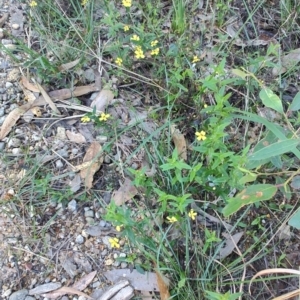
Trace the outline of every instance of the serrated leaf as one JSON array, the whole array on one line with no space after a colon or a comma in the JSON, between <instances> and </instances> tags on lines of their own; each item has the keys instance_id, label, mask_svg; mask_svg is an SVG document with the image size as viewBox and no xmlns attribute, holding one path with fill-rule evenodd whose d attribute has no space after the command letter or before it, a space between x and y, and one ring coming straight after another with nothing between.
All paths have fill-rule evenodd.
<instances>
[{"instance_id":1,"label":"serrated leaf","mask_svg":"<svg viewBox=\"0 0 300 300\"><path fill-rule=\"evenodd\" d=\"M292 151L296 148L300 141L300 140L296 139L290 139L288 140L280 141L267 146L250 155L249 160L259 160L266 159Z\"/></svg>"},{"instance_id":2,"label":"serrated leaf","mask_svg":"<svg viewBox=\"0 0 300 300\"><path fill-rule=\"evenodd\" d=\"M258 202L265 200L268 200L274 196L278 188L274 185L268 184L256 184L258 185L253 185L246 188L241 192L239 193L234 197L228 200L228 204L224 207L223 212L224 216L227 217L232 214L239 210L243 206Z\"/></svg>"},{"instance_id":3,"label":"serrated leaf","mask_svg":"<svg viewBox=\"0 0 300 300\"><path fill-rule=\"evenodd\" d=\"M295 111L300 109L300 92L298 92L295 96L289 108L290 111Z\"/></svg>"},{"instance_id":4,"label":"serrated leaf","mask_svg":"<svg viewBox=\"0 0 300 300\"><path fill-rule=\"evenodd\" d=\"M268 88L265 88L260 91L259 95L262 101L265 106L273 109L278 112L283 114L283 108L281 100L272 90Z\"/></svg>"}]
</instances>

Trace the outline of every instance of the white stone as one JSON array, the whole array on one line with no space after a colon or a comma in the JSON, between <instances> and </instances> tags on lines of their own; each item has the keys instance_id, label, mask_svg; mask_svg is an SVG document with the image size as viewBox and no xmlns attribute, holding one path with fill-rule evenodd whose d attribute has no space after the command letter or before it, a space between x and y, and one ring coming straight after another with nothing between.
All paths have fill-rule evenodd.
<instances>
[{"instance_id":1,"label":"white stone","mask_svg":"<svg viewBox=\"0 0 300 300\"><path fill-rule=\"evenodd\" d=\"M12 29L18 30L20 27L20 25L16 23L15 23L11 25Z\"/></svg>"}]
</instances>

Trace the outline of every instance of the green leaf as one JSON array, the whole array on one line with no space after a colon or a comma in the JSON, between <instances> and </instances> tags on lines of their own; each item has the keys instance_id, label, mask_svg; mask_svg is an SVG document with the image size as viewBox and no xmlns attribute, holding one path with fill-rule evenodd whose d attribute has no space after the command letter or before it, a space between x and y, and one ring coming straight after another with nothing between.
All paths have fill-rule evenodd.
<instances>
[{"instance_id":1,"label":"green leaf","mask_svg":"<svg viewBox=\"0 0 300 300\"><path fill-rule=\"evenodd\" d=\"M294 177L293 178L291 184L290 184L292 188L296 189L300 189L300 176L298 175Z\"/></svg>"},{"instance_id":2,"label":"green leaf","mask_svg":"<svg viewBox=\"0 0 300 300\"><path fill-rule=\"evenodd\" d=\"M288 225L292 226L299 230L300 228L300 210L299 208L291 218L288 223Z\"/></svg>"},{"instance_id":3,"label":"green leaf","mask_svg":"<svg viewBox=\"0 0 300 300\"><path fill-rule=\"evenodd\" d=\"M300 92L298 92L295 96L289 108L290 111L295 111L300 109Z\"/></svg>"},{"instance_id":4,"label":"green leaf","mask_svg":"<svg viewBox=\"0 0 300 300\"><path fill-rule=\"evenodd\" d=\"M260 91L259 95L262 101L265 106L273 109L278 112L283 114L283 108L281 100L273 91L268 88L265 88Z\"/></svg>"},{"instance_id":5,"label":"green leaf","mask_svg":"<svg viewBox=\"0 0 300 300\"><path fill-rule=\"evenodd\" d=\"M259 160L266 159L292 151L296 148L300 141L299 139L290 139L288 140L280 141L267 146L250 155L249 160Z\"/></svg>"},{"instance_id":6,"label":"green leaf","mask_svg":"<svg viewBox=\"0 0 300 300\"><path fill-rule=\"evenodd\" d=\"M268 184L256 184L258 185L253 185L246 188L241 192L239 193L234 197L228 200L228 204L224 207L223 212L223 216L227 217L239 210L243 206L258 202L265 200L268 200L274 196L278 188L274 185Z\"/></svg>"},{"instance_id":7,"label":"green leaf","mask_svg":"<svg viewBox=\"0 0 300 300\"><path fill-rule=\"evenodd\" d=\"M257 175L253 173L249 173L243 176L243 177L239 179L238 183L243 185L244 184L246 183L255 181L257 177Z\"/></svg>"},{"instance_id":8,"label":"green leaf","mask_svg":"<svg viewBox=\"0 0 300 300\"><path fill-rule=\"evenodd\" d=\"M232 69L231 72L235 75L242 78L244 81L248 75L249 77L250 75L246 73L245 72L240 70L241 69Z\"/></svg>"}]
</instances>

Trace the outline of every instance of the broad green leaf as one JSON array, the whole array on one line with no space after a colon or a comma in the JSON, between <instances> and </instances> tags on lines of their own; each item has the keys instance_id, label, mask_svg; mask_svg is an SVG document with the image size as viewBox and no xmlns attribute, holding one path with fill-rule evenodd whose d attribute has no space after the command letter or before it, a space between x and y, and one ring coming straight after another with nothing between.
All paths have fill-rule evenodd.
<instances>
[{"instance_id":1,"label":"broad green leaf","mask_svg":"<svg viewBox=\"0 0 300 300\"><path fill-rule=\"evenodd\" d=\"M300 210L299 208L291 218L288 223L288 225L292 226L299 230L300 228Z\"/></svg>"},{"instance_id":2,"label":"broad green leaf","mask_svg":"<svg viewBox=\"0 0 300 300\"><path fill-rule=\"evenodd\" d=\"M265 88L260 91L259 95L262 101L265 106L273 109L278 112L283 114L283 108L281 100L273 91L268 88Z\"/></svg>"},{"instance_id":3,"label":"broad green leaf","mask_svg":"<svg viewBox=\"0 0 300 300\"><path fill-rule=\"evenodd\" d=\"M244 185L246 183L255 181L257 177L257 175L253 173L249 173L243 176L243 177L239 179L238 183Z\"/></svg>"},{"instance_id":4,"label":"broad green leaf","mask_svg":"<svg viewBox=\"0 0 300 300\"><path fill-rule=\"evenodd\" d=\"M239 210L243 206L258 202L265 200L268 200L274 196L278 188L274 185L268 184L258 184L256 185L252 185L248 187L246 187L243 191L239 193L234 197L228 200L228 204L224 207L223 212L223 216L227 217Z\"/></svg>"},{"instance_id":5,"label":"broad green leaf","mask_svg":"<svg viewBox=\"0 0 300 300\"><path fill-rule=\"evenodd\" d=\"M239 69L232 69L231 72L235 75L242 78L244 81L248 75L249 76L250 75L245 72Z\"/></svg>"},{"instance_id":6,"label":"broad green leaf","mask_svg":"<svg viewBox=\"0 0 300 300\"><path fill-rule=\"evenodd\" d=\"M300 92L298 92L295 96L289 108L290 111L295 111L300 109Z\"/></svg>"},{"instance_id":7,"label":"broad green leaf","mask_svg":"<svg viewBox=\"0 0 300 300\"><path fill-rule=\"evenodd\" d=\"M296 148L300 141L299 139L290 139L288 140L280 141L267 146L261 149L249 156L249 160L259 160L266 159L279 155L289 152L290 152Z\"/></svg>"},{"instance_id":8,"label":"broad green leaf","mask_svg":"<svg viewBox=\"0 0 300 300\"><path fill-rule=\"evenodd\" d=\"M249 120L254 122L258 122L264 125L279 139L283 141L283 140L287 140L287 138L283 132L284 130L284 128L283 128L277 124L273 123L272 123L261 117L252 113L240 111L237 112L244 114L244 115L239 114L233 115L233 117L242 119ZM300 151L297 149L293 149L291 152L299 159L300 159Z\"/></svg>"}]
</instances>

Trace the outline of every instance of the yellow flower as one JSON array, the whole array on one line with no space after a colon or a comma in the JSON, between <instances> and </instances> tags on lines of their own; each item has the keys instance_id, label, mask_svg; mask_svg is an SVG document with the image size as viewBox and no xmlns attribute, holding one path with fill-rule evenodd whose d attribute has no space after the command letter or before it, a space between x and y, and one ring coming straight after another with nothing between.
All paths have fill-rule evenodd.
<instances>
[{"instance_id":1,"label":"yellow flower","mask_svg":"<svg viewBox=\"0 0 300 300\"><path fill-rule=\"evenodd\" d=\"M101 113L100 117L99 118L100 121L106 121L110 118L110 114Z\"/></svg>"},{"instance_id":2,"label":"yellow flower","mask_svg":"<svg viewBox=\"0 0 300 300\"><path fill-rule=\"evenodd\" d=\"M33 7L37 6L37 2L33 0L29 3L30 8L31 7Z\"/></svg>"},{"instance_id":3,"label":"yellow flower","mask_svg":"<svg viewBox=\"0 0 300 300\"><path fill-rule=\"evenodd\" d=\"M158 43L158 40L153 41L151 43L151 47L155 47Z\"/></svg>"},{"instance_id":4,"label":"yellow flower","mask_svg":"<svg viewBox=\"0 0 300 300\"><path fill-rule=\"evenodd\" d=\"M141 47L142 46L137 46L134 52L135 53L135 57L138 59L141 58L145 58L144 52L143 51Z\"/></svg>"},{"instance_id":5,"label":"yellow flower","mask_svg":"<svg viewBox=\"0 0 300 300\"><path fill-rule=\"evenodd\" d=\"M112 248L120 248L119 239L117 238L109 238L109 240L108 240Z\"/></svg>"},{"instance_id":6,"label":"yellow flower","mask_svg":"<svg viewBox=\"0 0 300 300\"><path fill-rule=\"evenodd\" d=\"M195 219L197 215L197 213L192 209L191 209L188 214L188 215L192 220L196 220Z\"/></svg>"},{"instance_id":7,"label":"yellow flower","mask_svg":"<svg viewBox=\"0 0 300 300\"><path fill-rule=\"evenodd\" d=\"M122 65L123 60L121 58L117 57L115 61L116 64L120 66Z\"/></svg>"},{"instance_id":8,"label":"yellow flower","mask_svg":"<svg viewBox=\"0 0 300 300\"><path fill-rule=\"evenodd\" d=\"M167 217L167 219L169 222L170 223L174 223L178 221L176 217L172 216L173 217Z\"/></svg>"},{"instance_id":9,"label":"yellow flower","mask_svg":"<svg viewBox=\"0 0 300 300\"><path fill-rule=\"evenodd\" d=\"M86 123L90 121L91 120L90 117L86 116L85 116L81 118L81 122Z\"/></svg>"},{"instance_id":10,"label":"yellow flower","mask_svg":"<svg viewBox=\"0 0 300 300\"><path fill-rule=\"evenodd\" d=\"M207 108L209 106L206 104L204 104L204 108Z\"/></svg>"},{"instance_id":11,"label":"yellow flower","mask_svg":"<svg viewBox=\"0 0 300 300\"><path fill-rule=\"evenodd\" d=\"M123 225L118 226L120 225L116 226L116 231L120 232L122 229Z\"/></svg>"},{"instance_id":12,"label":"yellow flower","mask_svg":"<svg viewBox=\"0 0 300 300\"><path fill-rule=\"evenodd\" d=\"M206 140L207 136L206 138L206 132L204 131L199 131L201 132L196 132L195 134L197 138L197 140L201 141L202 139L203 141Z\"/></svg>"},{"instance_id":13,"label":"yellow flower","mask_svg":"<svg viewBox=\"0 0 300 300\"><path fill-rule=\"evenodd\" d=\"M199 62L201 60L196 56L194 56L192 62L193 63Z\"/></svg>"},{"instance_id":14,"label":"yellow flower","mask_svg":"<svg viewBox=\"0 0 300 300\"><path fill-rule=\"evenodd\" d=\"M157 49L154 49L151 51L151 55L158 55L159 53L159 48L155 48Z\"/></svg>"},{"instance_id":15,"label":"yellow flower","mask_svg":"<svg viewBox=\"0 0 300 300\"><path fill-rule=\"evenodd\" d=\"M126 32L129 31L130 27L128 25L124 25L123 29L125 33Z\"/></svg>"},{"instance_id":16,"label":"yellow flower","mask_svg":"<svg viewBox=\"0 0 300 300\"><path fill-rule=\"evenodd\" d=\"M132 3L132 1L130 0L122 0L122 3L124 7L131 7Z\"/></svg>"},{"instance_id":17,"label":"yellow flower","mask_svg":"<svg viewBox=\"0 0 300 300\"><path fill-rule=\"evenodd\" d=\"M139 41L140 39L141 38L137 35L135 34L129 39L135 41Z\"/></svg>"},{"instance_id":18,"label":"yellow flower","mask_svg":"<svg viewBox=\"0 0 300 300\"><path fill-rule=\"evenodd\" d=\"M86 6L86 4L87 4L89 0L82 0L81 3L82 6Z\"/></svg>"}]
</instances>

